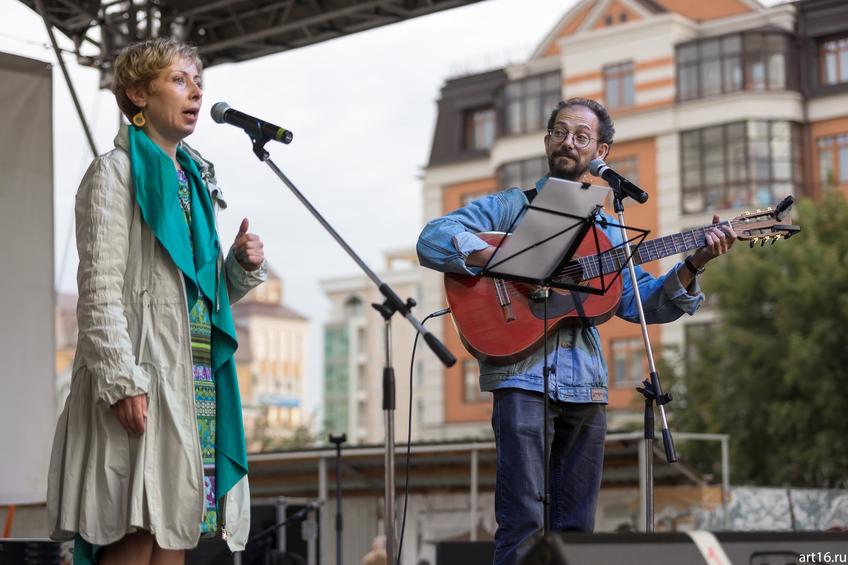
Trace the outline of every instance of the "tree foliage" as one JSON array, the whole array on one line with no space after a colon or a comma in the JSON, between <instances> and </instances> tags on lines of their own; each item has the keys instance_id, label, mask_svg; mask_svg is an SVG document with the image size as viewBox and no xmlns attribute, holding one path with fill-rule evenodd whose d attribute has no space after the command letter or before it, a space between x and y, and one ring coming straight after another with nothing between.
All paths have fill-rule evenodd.
<instances>
[{"instance_id":1,"label":"tree foliage","mask_svg":"<svg viewBox=\"0 0 848 565\"><path fill-rule=\"evenodd\" d=\"M841 487L848 485L848 205L842 193L828 195L820 201L803 200L794 209L792 221L802 226L802 231L790 240L751 249L740 241L730 254L711 263L703 284L710 304L718 311L717 322L691 345L693 353L684 370L672 376L677 397L672 406L677 430L731 434L731 477L735 484ZM696 443L680 445L683 456L696 464L708 461L713 471L718 471L715 453Z\"/></svg>"}]
</instances>

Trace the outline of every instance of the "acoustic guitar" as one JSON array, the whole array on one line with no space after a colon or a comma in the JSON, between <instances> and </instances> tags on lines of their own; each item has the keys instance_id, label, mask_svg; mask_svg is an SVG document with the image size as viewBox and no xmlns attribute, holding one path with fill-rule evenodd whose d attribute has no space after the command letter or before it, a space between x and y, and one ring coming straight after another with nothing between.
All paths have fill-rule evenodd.
<instances>
[{"instance_id":1,"label":"acoustic guitar","mask_svg":"<svg viewBox=\"0 0 848 565\"><path fill-rule=\"evenodd\" d=\"M490 277L447 273L445 277L446 297L453 319L465 348L478 359L496 365L511 364L527 356L542 344L544 333L544 304L530 296L539 286L531 284ZM618 272L626 263L627 258L623 246L614 247L601 230L596 230L597 240L591 232L585 236L577 248L575 256L555 274L554 281L596 288L608 287L602 295L551 288L547 306L548 330L552 331L562 326L605 322L614 315L622 295L622 277L605 276ZM634 264L640 264L705 246L705 230L718 225L730 225L740 240L749 241L752 246L789 238L800 230L799 226L781 223L795 201L791 196L784 199L776 208L746 212L728 221L646 241L633 254ZM491 245L495 246L510 235L497 232L476 234Z\"/></svg>"}]
</instances>

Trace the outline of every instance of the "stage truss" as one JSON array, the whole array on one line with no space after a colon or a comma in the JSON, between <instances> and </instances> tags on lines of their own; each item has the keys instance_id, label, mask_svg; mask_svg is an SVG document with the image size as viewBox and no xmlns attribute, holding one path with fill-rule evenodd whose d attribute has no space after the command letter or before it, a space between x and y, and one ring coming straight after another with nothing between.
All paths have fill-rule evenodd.
<instances>
[{"instance_id":1,"label":"stage truss","mask_svg":"<svg viewBox=\"0 0 848 565\"><path fill-rule=\"evenodd\" d=\"M110 83L112 62L117 51L128 43L146 38L170 35L198 46L205 66L243 61L324 41L424 15L474 3L480 0L172 0L118 0L114 1L88 0L20 0L39 14L43 8L46 21L72 40L78 64L101 69L101 86L106 87Z\"/></svg>"}]
</instances>

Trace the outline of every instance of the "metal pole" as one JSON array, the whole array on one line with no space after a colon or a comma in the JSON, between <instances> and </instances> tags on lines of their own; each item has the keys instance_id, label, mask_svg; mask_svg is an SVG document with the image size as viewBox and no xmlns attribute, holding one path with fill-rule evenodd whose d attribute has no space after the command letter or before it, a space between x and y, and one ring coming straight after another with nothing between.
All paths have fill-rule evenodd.
<instances>
[{"instance_id":1,"label":"metal pole","mask_svg":"<svg viewBox=\"0 0 848 565\"><path fill-rule=\"evenodd\" d=\"M336 537L336 547L337 565L343 565L343 518L341 502L341 472L340 449L340 444L337 447L337 453L335 473L336 477L336 519L335 523Z\"/></svg>"},{"instance_id":2,"label":"metal pole","mask_svg":"<svg viewBox=\"0 0 848 565\"><path fill-rule=\"evenodd\" d=\"M343 561L342 555L343 535L342 493L341 490L341 446L346 440L346 433L336 436L329 434L329 441L335 445L336 452L335 473L335 492L336 504L335 527L336 536L335 540L336 548L336 565L342 565Z\"/></svg>"},{"instance_id":3,"label":"metal pole","mask_svg":"<svg viewBox=\"0 0 848 565\"><path fill-rule=\"evenodd\" d=\"M728 504L730 495L730 477L729 448L729 438L724 436L721 440L721 455L722 477L722 504L724 521L723 526L725 530L730 529Z\"/></svg>"},{"instance_id":4,"label":"metal pole","mask_svg":"<svg viewBox=\"0 0 848 565\"><path fill-rule=\"evenodd\" d=\"M319 499L323 502L327 501L328 491L327 464L326 458L327 457L321 456L319 460Z\"/></svg>"},{"instance_id":5,"label":"metal pole","mask_svg":"<svg viewBox=\"0 0 848 565\"><path fill-rule=\"evenodd\" d=\"M637 447L638 465L639 489L640 496L639 500L640 508L640 520L639 529L644 532L648 531L648 525L646 520L648 503L647 485L648 484L647 475L648 470L645 463L646 443L649 441L643 437L639 439Z\"/></svg>"},{"instance_id":6,"label":"metal pole","mask_svg":"<svg viewBox=\"0 0 848 565\"><path fill-rule=\"evenodd\" d=\"M386 543L386 552L389 563L395 563L395 476L394 470L395 464L395 456L394 449L395 445L394 428L395 399L394 376L391 361L391 319L386 317L384 326L385 330L385 366L383 378L383 385L384 393L383 406L385 414L385 428L386 432L385 443L385 507L384 512Z\"/></svg>"},{"instance_id":7,"label":"metal pole","mask_svg":"<svg viewBox=\"0 0 848 565\"><path fill-rule=\"evenodd\" d=\"M86 137L93 157L99 154L97 150L90 130L69 74L54 34L52 24L48 21L47 14L44 8L43 0L35 0L36 7L44 22L50 40L68 88Z\"/></svg>"},{"instance_id":8,"label":"metal pole","mask_svg":"<svg viewBox=\"0 0 848 565\"><path fill-rule=\"evenodd\" d=\"M470 499L470 541L477 541L477 524L478 518L477 514L478 500L478 451L474 447L471 452L471 464Z\"/></svg>"},{"instance_id":9,"label":"metal pole","mask_svg":"<svg viewBox=\"0 0 848 565\"><path fill-rule=\"evenodd\" d=\"M322 456L319 460L319 499L323 502L327 502L328 490L327 465L326 457ZM322 511L320 520L321 526L319 533L323 541L325 533L329 528L329 512L324 512Z\"/></svg>"},{"instance_id":10,"label":"metal pole","mask_svg":"<svg viewBox=\"0 0 848 565\"><path fill-rule=\"evenodd\" d=\"M316 510L309 511L309 517L303 525L304 531L307 543L307 565L317 565L317 533Z\"/></svg>"},{"instance_id":11,"label":"metal pole","mask_svg":"<svg viewBox=\"0 0 848 565\"><path fill-rule=\"evenodd\" d=\"M645 527L644 532L649 533L653 533L655 529L654 518L654 506L653 461L653 438L646 438L642 440L643 467L644 479L644 505L643 509L645 514Z\"/></svg>"},{"instance_id":12,"label":"metal pole","mask_svg":"<svg viewBox=\"0 0 848 565\"><path fill-rule=\"evenodd\" d=\"M278 497L276 501L276 518L278 524L286 520L287 499L284 497ZM286 526L284 525L277 528L277 548L278 552L283 553L286 551Z\"/></svg>"}]
</instances>

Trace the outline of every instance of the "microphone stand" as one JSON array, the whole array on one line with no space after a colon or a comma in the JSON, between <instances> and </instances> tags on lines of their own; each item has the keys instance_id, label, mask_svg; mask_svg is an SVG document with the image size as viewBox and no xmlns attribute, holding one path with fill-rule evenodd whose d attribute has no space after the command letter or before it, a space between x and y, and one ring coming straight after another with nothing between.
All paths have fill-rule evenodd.
<instances>
[{"instance_id":1,"label":"microphone stand","mask_svg":"<svg viewBox=\"0 0 848 565\"><path fill-rule=\"evenodd\" d=\"M629 195L620 185L618 178L607 182L613 190L614 208L617 214L627 259L627 266L639 316L639 321L649 366L649 378L642 382L643 386L635 389L645 397L644 416L644 440L645 498L645 532L654 533L654 507L653 442L655 438L653 405L655 401L661 417L663 442L667 461L672 464L678 460L664 407L672 398L670 394L663 393L655 364L640 294L628 236L625 227L623 207L622 200Z\"/></svg>"},{"instance_id":2,"label":"microphone stand","mask_svg":"<svg viewBox=\"0 0 848 565\"><path fill-rule=\"evenodd\" d=\"M336 451L336 465L335 469L336 481L336 518L335 522L336 536L336 565L343 565L342 556L343 527L342 506L341 479L341 447L342 443L346 442L346 433L338 436L329 433L329 441L335 445Z\"/></svg>"},{"instance_id":3,"label":"microphone stand","mask_svg":"<svg viewBox=\"0 0 848 565\"><path fill-rule=\"evenodd\" d=\"M391 360L390 344L391 318L398 311L424 338L430 348L445 366L449 367L455 365L456 359L438 338L426 329L419 320L412 315L411 308L416 304L413 299L402 300L389 285L379 278L326 220L277 166L263 146L271 139L262 130L261 124L257 122L255 126L244 128L253 143L253 151L259 160L266 163L269 167L345 251L376 286L385 298L383 303L375 306L385 320L386 340L386 362L383 372L383 405L386 426L385 443L386 479L384 501L384 507L387 557L389 563L395 563L394 514L395 499L394 436L395 381Z\"/></svg>"},{"instance_id":4,"label":"microphone stand","mask_svg":"<svg viewBox=\"0 0 848 565\"><path fill-rule=\"evenodd\" d=\"M543 457L543 492L539 494L539 500L542 504L543 510L543 535L547 536L551 531L550 508L550 471L551 447L549 437L548 419L550 410L550 386L549 381L551 372L555 372L555 367L548 362L549 348L548 350L549 327L548 309L551 290L546 284L540 284L534 292L530 294L531 299L537 302L543 302L543 338L544 342L543 349L543 393L544 397L543 408L543 440L544 444Z\"/></svg>"}]
</instances>

